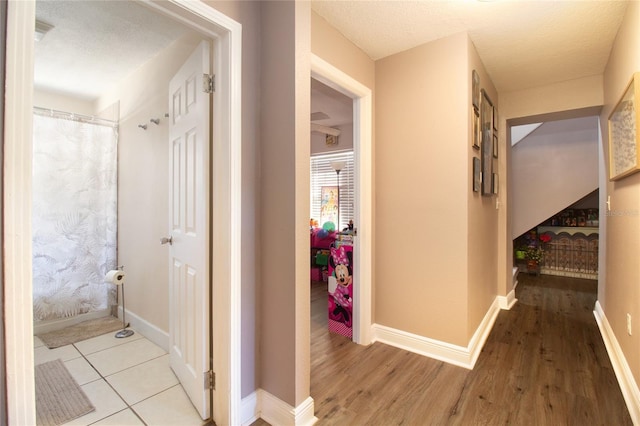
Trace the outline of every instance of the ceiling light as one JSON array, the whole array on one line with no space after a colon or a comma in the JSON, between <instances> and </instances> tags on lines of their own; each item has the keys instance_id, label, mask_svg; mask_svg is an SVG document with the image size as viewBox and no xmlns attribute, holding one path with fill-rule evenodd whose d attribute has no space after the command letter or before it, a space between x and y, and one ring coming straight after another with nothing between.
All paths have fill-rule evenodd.
<instances>
[{"instance_id":1,"label":"ceiling light","mask_svg":"<svg viewBox=\"0 0 640 426\"><path fill-rule=\"evenodd\" d=\"M49 31L54 28L54 26L40 21L36 20L35 27L35 41L40 41L47 33Z\"/></svg>"}]
</instances>

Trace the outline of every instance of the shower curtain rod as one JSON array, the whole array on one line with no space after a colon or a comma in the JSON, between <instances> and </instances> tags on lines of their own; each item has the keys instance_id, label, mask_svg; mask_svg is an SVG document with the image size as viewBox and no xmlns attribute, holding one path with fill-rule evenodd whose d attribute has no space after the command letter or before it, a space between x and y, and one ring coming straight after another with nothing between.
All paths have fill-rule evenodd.
<instances>
[{"instance_id":1,"label":"shower curtain rod","mask_svg":"<svg viewBox=\"0 0 640 426\"><path fill-rule=\"evenodd\" d=\"M118 127L118 122L116 121L93 116L89 116L80 114L62 111L46 108L34 107L34 113L40 115L66 119L85 123L101 125L113 127Z\"/></svg>"}]
</instances>

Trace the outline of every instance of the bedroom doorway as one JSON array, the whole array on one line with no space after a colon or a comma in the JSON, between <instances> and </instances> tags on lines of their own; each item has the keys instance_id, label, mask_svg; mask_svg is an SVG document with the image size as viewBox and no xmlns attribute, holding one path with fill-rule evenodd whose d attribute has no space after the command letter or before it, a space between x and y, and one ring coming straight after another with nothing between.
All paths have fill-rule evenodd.
<instances>
[{"instance_id":1,"label":"bedroom doorway","mask_svg":"<svg viewBox=\"0 0 640 426\"><path fill-rule=\"evenodd\" d=\"M372 110L372 91L345 73L317 56L312 55L311 62L311 75L312 79L352 99L353 129L354 186L353 207L354 238L353 245L353 272L354 282L353 286L352 339L355 343L366 345L371 344L371 287L372 265Z\"/></svg>"}]
</instances>

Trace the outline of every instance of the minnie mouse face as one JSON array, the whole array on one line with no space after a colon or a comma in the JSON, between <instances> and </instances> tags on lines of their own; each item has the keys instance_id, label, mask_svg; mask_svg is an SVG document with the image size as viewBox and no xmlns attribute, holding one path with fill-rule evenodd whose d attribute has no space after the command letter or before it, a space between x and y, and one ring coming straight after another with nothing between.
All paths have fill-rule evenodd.
<instances>
[{"instance_id":1,"label":"minnie mouse face","mask_svg":"<svg viewBox=\"0 0 640 426\"><path fill-rule=\"evenodd\" d=\"M352 253L344 251L344 246L337 249L331 247L331 255L329 259L329 263L334 269L333 273L336 279L337 284L343 287L348 287L352 282L352 274L350 266L352 259Z\"/></svg>"},{"instance_id":2,"label":"minnie mouse face","mask_svg":"<svg viewBox=\"0 0 640 426\"><path fill-rule=\"evenodd\" d=\"M336 279L339 285L346 287L350 285L352 280L348 266L340 264L335 267L335 273Z\"/></svg>"}]
</instances>

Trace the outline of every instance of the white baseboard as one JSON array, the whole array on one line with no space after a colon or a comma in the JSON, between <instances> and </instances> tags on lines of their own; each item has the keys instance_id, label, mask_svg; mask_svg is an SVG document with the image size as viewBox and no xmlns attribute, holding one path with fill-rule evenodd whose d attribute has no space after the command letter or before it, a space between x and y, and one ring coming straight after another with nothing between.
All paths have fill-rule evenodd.
<instances>
[{"instance_id":1,"label":"white baseboard","mask_svg":"<svg viewBox=\"0 0 640 426\"><path fill-rule=\"evenodd\" d=\"M241 405L242 411L241 417L242 425L248 425L260 418L273 425L294 426L311 426L319 420L314 416L314 401L310 396L297 407L293 407L263 389L259 389L242 399Z\"/></svg>"},{"instance_id":2,"label":"white baseboard","mask_svg":"<svg viewBox=\"0 0 640 426\"><path fill-rule=\"evenodd\" d=\"M632 421L636 425L640 424L640 391L616 337L609 323L599 302L600 301L596 301L594 314L612 364Z\"/></svg>"},{"instance_id":3,"label":"white baseboard","mask_svg":"<svg viewBox=\"0 0 640 426\"><path fill-rule=\"evenodd\" d=\"M72 326L84 321L110 316L110 309L106 309L98 311L82 314L73 317L42 321L34 323L34 334L42 334Z\"/></svg>"},{"instance_id":4,"label":"white baseboard","mask_svg":"<svg viewBox=\"0 0 640 426\"><path fill-rule=\"evenodd\" d=\"M249 426L259 418L260 418L260 407L258 403L258 391L254 391L249 395L241 399L241 422L242 426Z\"/></svg>"},{"instance_id":5,"label":"white baseboard","mask_svg":"<svg viewBox=\"0 0 640 426\"><path fill-rule=\"evenodd\" d=\"M133 330L138 332L146 338L167 352L169 352L169 334L135 314L127 310L125 319ZM122 320L122 307L118 305L118 317Z\"/></svg>"},{"instance_id":6,"label":"white baseboard","mask_svg":"<svg viewBox=\"0 0 640 426\"><path fill-rule=\"evenodd\" d=\"M514 285L514 288L505 296L497 296L498 305L500 309L506 310L510 310L515 304L517 300L515 296L515 287L517 284L517 280Z\"/></svg>"},{"instance_id":7,"label":"white baseboard","mask_svg":"<svg viewBox=\"0 0 640 426\"><path fill-rule=\"evenodd\" d=\"M498 299L496 299L489 309L470 341L467 347L459 346L388 327L378 324L372 325L373 333L373 342L377 341L422 355L455 365L469 369L473 369L474 366L500 310Z\"/></svg>"}]
</instances>

